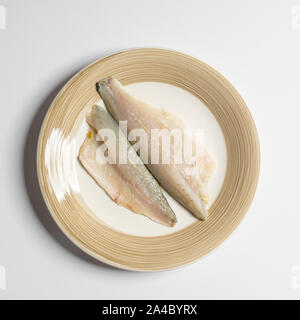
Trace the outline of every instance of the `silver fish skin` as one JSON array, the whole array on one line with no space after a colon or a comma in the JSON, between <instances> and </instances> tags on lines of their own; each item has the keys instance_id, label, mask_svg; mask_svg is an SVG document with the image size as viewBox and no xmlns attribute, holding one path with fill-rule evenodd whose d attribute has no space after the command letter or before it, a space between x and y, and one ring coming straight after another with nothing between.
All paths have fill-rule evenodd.
<instances>
[{"instance_id":1,"label":"silver fish skin","mask_svg":"<svg viewBox=\"0 0 300 320\"><path fill-rule=\"evenodd\" d=\"M158 181L165 189L169 193L179 202L194 215L201 220L205 220L208 216L208 211L207 206L209 199L208 184L215 169L215 161L205 148L201 155L194 164L192 168L197 174L193 175L187 174L188 169L192 169L185 163L179 164L172 163L168 164L153 164L145 162L150 171ZM164 111L136 98L124 89L120 82L116 79L109 77L98 82L96 86L99 93L107 109L116 121L122 121L127 120L128 131L135 129L144 129L150 138L151 134L151 129L166 129L171 130L175 128L182 130L188 127L180 117L173 113ZM142 153L148 148L147 154L151 155L151 148L150 143L140 146ZM176 146L171 144L171 148L176 151ZM190 142L195 145L195 140Z\"/></svg>"},{"instance_id":2,"label":"silver fish skin","mask_svg":"<svg viewBox=\"0 0 300 320\"><path fill-rule=\"evenodd\" d=\"M117 204L127 208L136 213L142 214L155 221L166 226L173 226L176 222L176 217L163 194L160 186L145 166L118 126L116 122L107 111L98 106L94 106L86 118L87 122L94 129L89 132L79 152L79 160L83 166L91 176L106 192ZM122 150L128 151L128 156L133 163L128 162L124 164L114 163L104 163L99 160L99 149L101 145L108 142L98 141L97 132L100 139L105 140L104 136L101 137L101 129L110 129L115 134L118 149L119 143L126 147Z\"/></svg>"}]
</instances>

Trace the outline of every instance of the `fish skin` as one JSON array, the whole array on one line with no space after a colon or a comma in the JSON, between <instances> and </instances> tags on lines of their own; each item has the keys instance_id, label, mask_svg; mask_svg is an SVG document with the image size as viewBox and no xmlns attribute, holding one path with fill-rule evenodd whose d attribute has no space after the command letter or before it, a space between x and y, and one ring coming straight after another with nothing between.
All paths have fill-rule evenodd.
<instances>
[{"instance_id":1,"label":"fish skin","mask_svg":"<svg viewBox=\"0 0 300 320\"><path fill-rule=\"evenodd\" d=\"M191 176L186 174L187 164L156 164L146 163L149 170L163 187L179 202L194 215L201 220L205 220L208 216L207 204L209 200L208 183L212 175L215 168L215 161L208 152L204 149L203 153L199 159L194 163L194 168L199 174ZM170 130L177 128L182 130L188 127L180 117L173 113L164 111L136 98L127 92L118 80L110 77L98 81L96 86L97 90L105 104L107 109L116 121L122 121L127 120L128 131L138 128L144 129L150 137L150 129L161 129L166 128ZM141 148L148 148L148 154L151 155L150 144L141 146Z\"/></svg>"},{"instance_id":2,"label":"fish skin","mask_svg":"<svg viewBox=\"0 0 300 320\"><path fill-rule=\"evenodd\" d=\"M157 222L166 226L172 226L177 222L176 217L163 194L160 186L150 173L127 140L124 134L121 131L119 137L119 128L116 122L107 111L100 107L94 106L86 119L88 123L94 130L90 131L79 151L79 160L83 166L92 177L118 205L125 207L136 213L144 215ZM121 143L125 144L129 155L135 162L133 163L121 164L99 163L97 160L97 150L102 142L96 141L96 133L101 129L106 129L108 128L112 129L117 139L117 144Z\"/></svg>"}]
</instances>

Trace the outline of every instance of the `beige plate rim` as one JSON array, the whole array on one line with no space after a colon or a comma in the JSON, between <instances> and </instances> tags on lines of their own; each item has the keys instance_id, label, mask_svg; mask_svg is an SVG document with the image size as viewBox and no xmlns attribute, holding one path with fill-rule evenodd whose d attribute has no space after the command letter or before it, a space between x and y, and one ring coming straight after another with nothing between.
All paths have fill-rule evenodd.
<instances>
[{"instance_id":1,"label":"beige plate rim","mask_svg":"<svg viewBox=\"0 0 300 320\"><path fill-rule=\"evenodd\" d=\"M174 269L197 260L215 248L229 236L241 221L248 209L254 197L258 182L260 167L260 152L258 135L253 119L244 101L236 90L224 77L211 67L199 60L186 54L168 49L148 48L139 48L121 51L99 59L85 67L75 75L65 84L51 104L42 124L39 136L36 159L39 183L44 200L52 217L63 232L72 242L89 255L102 262L122 269L138 271L158 271ZM64 124L63 112L67 110L69 101L65 101L73 91L75 102L77 92L81 89L85 98L85 104L89 104L96 99L97 94L91 86L99 77L110 75L118 77L125 84L141 81L156 81L169 83L187 90L202 100L214 114L222 129L226 142L228 153L228 165L226 177L220 194L210 210L212 217L208 223L195 222L193 225L168 236L159 236L149 240L142 237L123 235L116 231L111 232L107 226L102 226L85 212L83 216L78 215L73 220L81 220L77 224L70 220L68 214L74 209L70 203L74 194L67 199L62 210L62 204L57 202L48 179L45 164L45 148L54 120ZM70 131L76 121L76 113L73 120L65 123L69 129L61 128ZM106 236L108 240L105 247L99 244L99 240L106 241ZM175 239L181 248L177 250L176 245L169 242ZM100 229L96 231L84 228L89 226ZM166 249L171 251L167 253L169 259L164 260ZM82 103L77 105L78 111L82 111ZM141 249L145 250L145 256L141 254ZM92 234L87 234L81 230L88 231Z\"/></svg>"}]
</instances>

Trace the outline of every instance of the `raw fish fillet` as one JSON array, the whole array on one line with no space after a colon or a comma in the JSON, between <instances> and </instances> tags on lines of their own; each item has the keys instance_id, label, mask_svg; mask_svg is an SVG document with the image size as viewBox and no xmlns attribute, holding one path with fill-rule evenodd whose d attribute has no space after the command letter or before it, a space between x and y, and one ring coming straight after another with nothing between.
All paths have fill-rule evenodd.
<instances>
[{"instance_id":1,"label":"raw fish fillet","mask_svg":"<svg viewBox=\"0 0 300 320\"><path fill-rule=\"evenodd\" d=\"M87 121L94 130L90 130L79 152L79 160L83 166L94 179L108 194L116 203L131 210L136 213L142 214L150 218L155 221L167 226L173 226L176 222L176 217L163 194L160 186L150 173L141 160L122 132L119 133L119 127L107 111L95 105L87 117ZM100 159L105 153L99 150L102 145L106 143L97 141L95 133L102 129L111 129L115 134L117 141L117 146L122 143L128 152L128 158L133 159L134 165L129 162L127 164L109 163L105 163Z\"/></svg>"}]
</instances>

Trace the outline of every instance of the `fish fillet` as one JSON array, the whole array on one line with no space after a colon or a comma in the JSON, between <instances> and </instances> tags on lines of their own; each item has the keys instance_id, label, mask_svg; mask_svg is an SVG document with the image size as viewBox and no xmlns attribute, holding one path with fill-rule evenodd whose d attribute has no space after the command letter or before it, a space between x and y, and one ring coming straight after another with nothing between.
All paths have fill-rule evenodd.
<instances>
[{"instance_id":1,"label":"fish fillet","mask_svg":"<svg viewBox=\"0 0 300 320\"><path fill-rule=\"evenodd\" d=\"M171 162L166 164L162 163L154 164L150 161L145 163L150 171L162 186L179 202L199 219L204 220L208 217L207 205L209 201L208 185L215 167L215 161L205 148L202 148L202 152L192 164L185 162L179 164L174 161L174 155L176 152L176 146L174 142L171 143ZM182 131L188 127L186 123L176 114L156 108L149 104L136 98L126 91L118 80L110 77L102 80L97 83L97 89L107 109L116 121L122 121L127 120L127 125L128 131L135 129L144 129L150 138L152 129L178 129ZM149 156L151 153L151 143L144 144L140 144L140 153L144 154L147 150ZM190 144L195 148L197 141L191 137ZM164 153L161 147L162 142L159 142L160 153Z\"/></svg>"},{"instance_id":2,"label":"fish fillet","mask_svg":"<svg viewBox=\"0 0 300 320\"><path fill-rule=\"evenodd\" d=\"M100 107L95 106L87 117L87 121L94 130L90 130L79 152L79 159L81 163L86 170L117 204L127 208L136 213L142 214L150 218L155 221L167 226L173 226L176 222L176 217L169 205L159 185L145 166L125 137L123 133L119 131L119 127L107 111ZM117 141L117 149L120 143L124 145L133 164L128 161L128 164L106 163L99 161L104 154L99 147L108 142L99 142L96 138L96 132L101 132L101 129L111 129L115 134Z\"/></svg>"}]
</instances>

